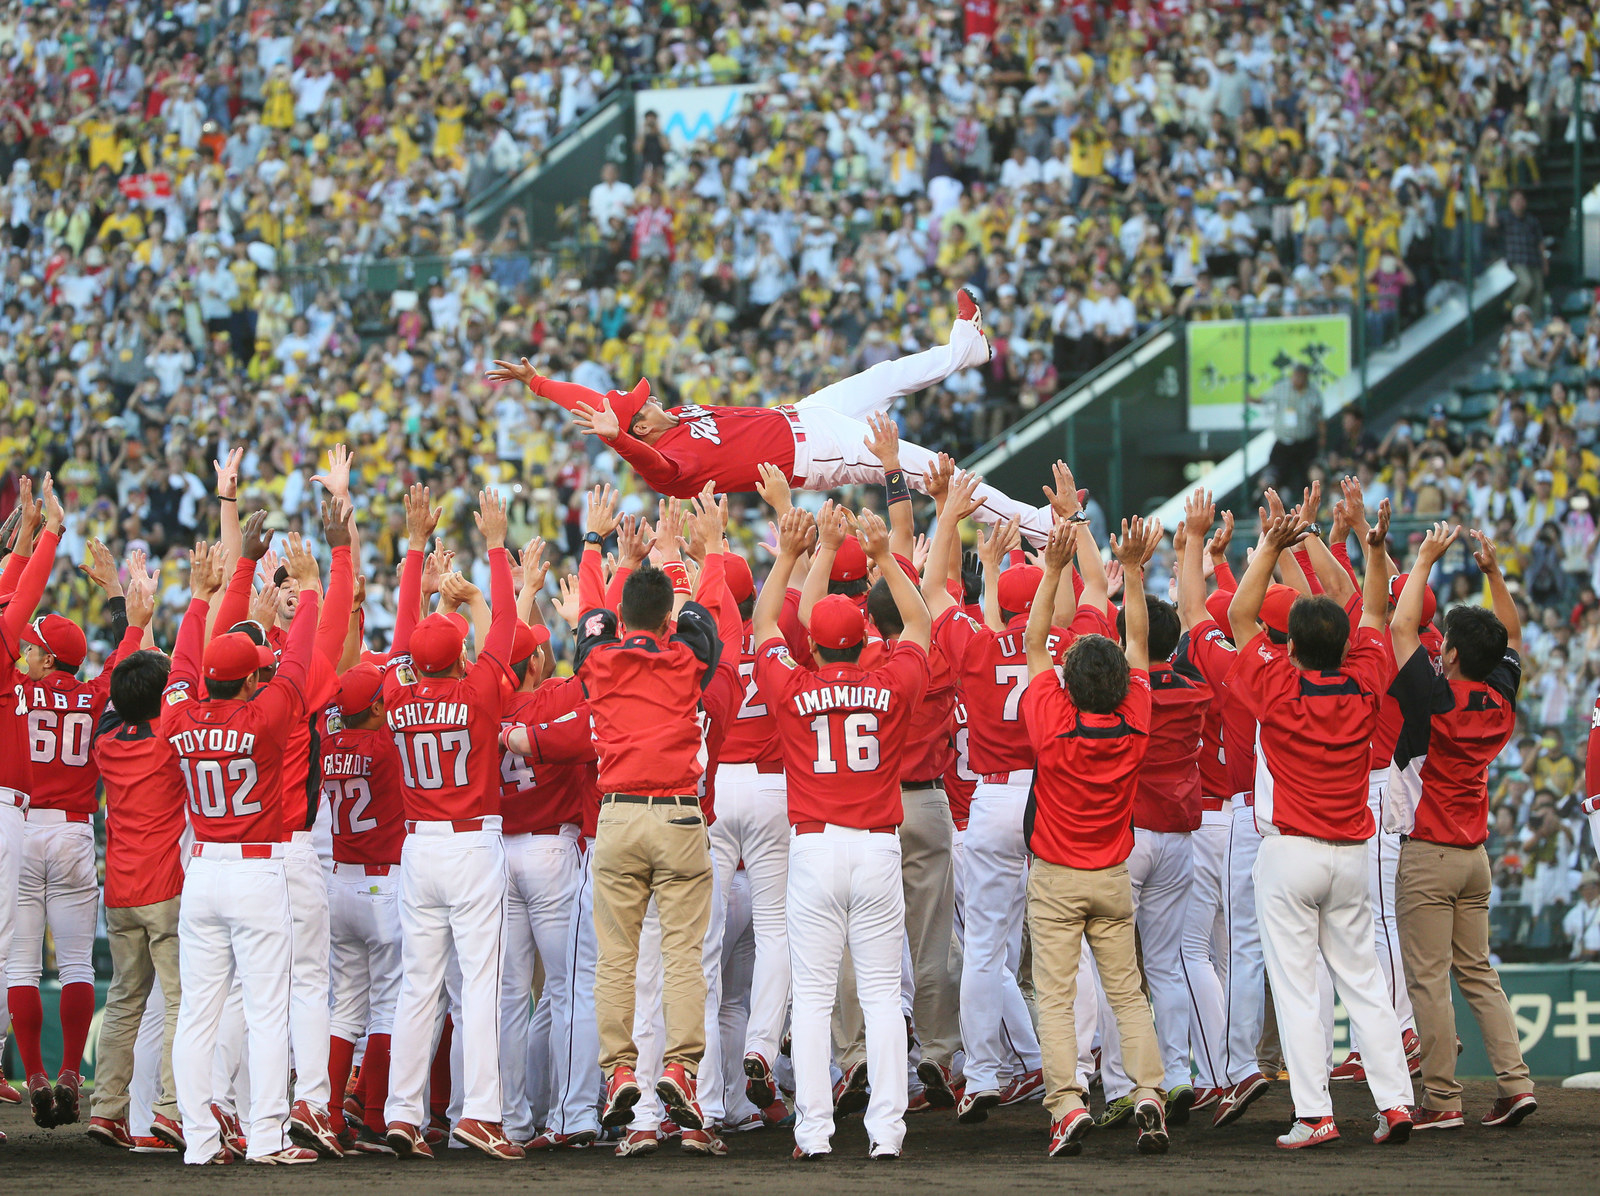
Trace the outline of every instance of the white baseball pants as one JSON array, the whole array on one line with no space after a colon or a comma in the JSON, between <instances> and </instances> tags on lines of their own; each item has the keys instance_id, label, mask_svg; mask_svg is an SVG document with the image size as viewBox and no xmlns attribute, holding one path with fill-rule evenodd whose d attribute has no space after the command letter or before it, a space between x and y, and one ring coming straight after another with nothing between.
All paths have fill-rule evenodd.
<instances>
[{"instance_id":1,"label":"white baseball pants","mask_svg":"<svg viewBox=\"0 0 1600 1196\"><path fill-rule=\"evenodd\" d=\"M1184 916L1182 965L1189 998L1189 1046L1195 1063L1195 1085L1203 1089L1226 1085L1225 1044L1227 1032L1224 983L1228 968L1229 945L1223 917L1226 855L1233 813L1226 809L1202 813L1202 826L1191 835L1193 875Z\"/></svg>"},{"instance_id":2,"label":"white baseball pants","mask_svg":"<svg viewBox=\"0 0 1600 1196\"><path fill-rule=\"evenodd\" d=\"M9 956L14 936L18 889L26 824L25 809L28 800L26 796L8 788L0 788L0 976L5 975L9 966ZM6 1032L11 1024L5 985L0 985L0 1052L4 1047Z\"/></svg>"},{"instance_id":3,"label":"white baseball pants","mask_svg":"<svg viewBox=\"0 0 1600 1196\"><path fill-rule=\"evenodd\" d=\"M1182 942L1192 869L1192 849L1189 834L1135 829L1135 842L1127 863L1147 989L1153 1009L1154 1026L1161 1055L1166 1090L1190 1083L1188 1040L1189 993L1183 975ZM1102 1081L1107 1101L1131 1094L1135 1086L1124 1071L1119 1034L1108 1006L1102 1006Z\"/></svg>"},{"instance_id":4,"label":"white baseball pants","mask_svg":"<svg viewBox=\"0 0 1600 1196\"><path fill-rule=\"evenodd\" d=\"M579 881L578 827L570 824L554 835L517 834L504 838L507 875L507 927L501 989L501 1079L504 1109L503 1124L507 1136L518 1142L532 1138L537 1128L529 1092L549 1082L543 1074L529 1076L532 1010L531 991L536 957L544 971L544 995L550 999L550 1036L565 1039L571 1015L568 1003L567 946L570 909Z\"/></svg>"},{"instance_id":5,"label":"white baseball pants","mask_svg":"<svg viewBox=\"0 0 1600 1196\"><path fill-rule=\"evenodd\" d=\"M330 1030L330 940L328 880L310 831L295 831L285 851L284 863L294 927L290 1011L290 1037L295 1069L294 1099L306 1101L314 1109L326 1111L331 1095L328 1063Z\"/></svg>"},{"instance_id":6,"label":"white baseball pants","mask_svg":"<svg viewBox=\"0 0 1600 1196\"><path fill-rule=\"evenodd\" d=\"M332 1009L330 1015L331 1034L356 1044L365 1035L391 1033L401 979L402 956L398 869L386 875L367 875L364 865L336 863L328 890L331 948Z\"/></svg>"},{"instance_id":7,"label":"white baseball pants","mask_svg":"<svg viewBox=\"0 0 1600 1196\"><path fill-rule=\"evenodd\" d=\"M806 489L823 491L847 485L882 484L883 467L863 442L870 432L865 420L874 413L887 413L896 400L940 383L964 369L981 367L990 355L982 335L973 324L958 320L953 323L950 342L875 366L834 383L800 401L795 408L806 440L796 443L795 475ZM1040 508L1017 502L986 484L976 491L983 504L972 517L985 523L1001 523L1018 516L1024 535L1042 545L1054 522L1049 507ZM938 456L923 447L901 440L900 453L908 486L920 492L925 471Z\"/></svg>"},{"instance_id":8,"label":"white baseball pants","mask_svg":"<svg viewBox=\"0 0 1600 1196\"><path fill-rule=\"evenodd\" d=\"M748 1032L758 950L753 925L753 899L747 870L737 868L729 885L726 920L723 937L722 974L722 999L720 1014L724 1123L732 1127L758 1111L747 1097L747 1085L742 1063ZM785 929L784 974L788 975L787 934ZM787 996L785 992L784 1011L787 1015Z\"/></svg>"},{"instance_id":9,"label":"white baseball pants","mask_svg":"<svg viewBox=\"0 0 1600 1196\"><path fill-rule=\"evenodd\" d=\"M793 990L791 1049L796 1081L796 1146L806 1153L828 1153L834 1127L830 1063L832 1015L842 954L848 944L856 977L856 990L864 1021L870 1097L863 1121L873 1147L898 1151L903 1143L907 1099L907 1046L900 991L905 930L904 902L898 836L830 825L818 833L791 837L788 916Z\"/></svg>"},{"instance_id":10,"label":"white baseball pants","mask_svg":"<svg viewBox=\"0 0 1600 1196\"><path fill-rule=\"evenodd\" d=\"M1376 955L1395 1010L1403 1029L1415 1029L1415 1020L1403 968L1396 905L1397 876L1401 842L1399 834L1382 830L1389 779L1389 769L1373 771L1369 777L1369 803L1378 831L1368 842L1369 866L1369 885L1374 923Z\"/></svg>"},{"instance_id":11,"label":"white baseball pants","mask_svg":"<svg viewBox=\"0 0 1600 1196\"><path fill-rule=\"evenodd\" d=\"M5 973L8 986L39 987L43 964L43 938L47 923L54 943L57 968L61 984L94 983L93 948L99 903L99 891L94 829L91 823L68 821L63 811L30 809L27 813L17 874L14 931Z\"/></svg>"},{"instance_id":12,"label":"white baseball pants","mask_svg":"<svg viewBox=\"0 0 1600 1196\"><path fill-rule=\"evenodd\" d=\"M179 920L181 997L172 1061L187 1146L185 1163L206 1164L220 1149L219 1128L211 1111L213 1070L224 1011L235 976L240 984L249 1059L250 1093L248 1155L254 1159L288 1147L289 1016L293 931L282 847L269 859L237 859L238 845L204 844L203 855L192 860L185 876Z\"/></svg>"},{"instance_id":13,"label":"white baseball pants","mask_svg":"<svg viewBox=\"0 0 1600 1196\"><path fill-rule=\"evenodd\" d=\"M1007 946L1007 955L1002 977L1003 1001L1000 1034L1005 1051L998 1074L1007 1077L1042 1067L1042 1057L1031 1015L1016 977L1016 969L1020 965L1021 939L1020 932ZM966 894L965 829L953 830L951 854L955 881L955 933L962 946L962 959L965 960L965 912ZM1092 984L1088 1001L1095 1001ZM1085 1035L1086 1044L1093 1036Z\"/></svg>"},{"instance_id":14,"label":"white baseball pants","mask_svg":"<svg viewBox=\"0 0 1600 1196\"><path fill-rule=\"evenodd\" d=\"M165 1032L165 995L157 975L147 1000L134 1047L134 1070L129 1086L129 1133L135 1137L149 1137L156 1103L160 1096L161 1062Z\"/></svg>"},{"instance_id":15,"label":"white baseball pants","mask_svg":"<svg viewBox=\"0 0 1600 1196\"><path fill-rule=\"evenodd\" d=\"M1254 867L1261 841L1251 804L1247 806L1245 793L1234 796L1230 831L1225 853L1225 883L1222 915L1227 933L1229 962L1225 980L1224 1005L1227 1027L1225 1046L1225 1074L1217 1077L1219 1087L1236 1084L1259 1071L1258 1048L1265 1016L1265 970L1258 922Z\"/></svg>"},{"instance_id":16,"label":"white baseball pants","mask_svg":"<svg viewBox=\"0 0 1600 1196\"><path fill-rule=\"evenodd\" d=\"M566 950L567 1002L571 1012L571 1025L564 1040L552 1033L554 1101L550 1116L553 1130L568 1134L599 1130L598 1104L604 1080L599 1065L599 1039L593 995L597 949L593 910L593 858L591 838L583 842L578 881L567 926Z\"/></svg>"},{"instance_id":17,"label":"white baseball pants","mask_svg":"<svg viewBox=\"0 0 1600 1196\"><path fill-rule=\"evenodd\" d=\"M1297 1116L1306 1120L1332 1115L1323 1022L1316 980L1318 951L1327 963L1349 1015L1353 1033L1359 1035L1370 1090L1379 1110L1413 1105L1413 1092L1401 1042L1401 1030L1371 948L1373 930L1365 844L1333 844L1300 836L1274 834L1262 840L1255 868L1257 903L1264 957L1271 981L1281 1045L1290 1075L1291 1095Z\"/></svg>"},{"instance_id":18,"label":"white baseball pants","mask_svg":"<svg viewBox=\"0 0 1600 1196\"><path fill-rule=\"evenodd\" d=\"M786 905L790 827L788 819L786 782L782 773L759 773L755 764L721 764L717 770L715 793L715 820L708 830L718 878L728 882L742 859L749 889L756 955L749 997L749 1021L746 1035L733 1060L741 1074L744 1054L757 1053L771 1066L776 1061L789 1001L789 949L787 940Z\"/></svg>"},{"instance_id":19,"label":"white baseball pants","mask_svg":"<svg viewBox=\"0 0 1600 1196\"><path fill-rule=\"evenodd\" d=\"M961 983L960 1019L968 1093L999 1090L1009 1050L1002 1026L1005 1010L1005 975L1011 944L1020 940L1026 889L1027 849L1022 830L1031 773L1012 773L1008 784L981 783L974 792L962 850L965 873L964 930ZM1032 1054L1039 1052L1036 1038L1020 1044Z\"/></svg>"},{"instance_id":20,"label":"white baseball pants","mask_svg":"<svg viewBox=\"0 0 1600 1196\"><path fill-rule=\"evenodd\" d=\"M455 1026L455 1038L462 1043L463 1116L493 1124L502 1116L499 1056L499 1011L506 889L506 870L498 817L485 817L482 830L455 833L450 822L416 822L401 851L400 912L403 939L402 978L392 1037L391 1087L384 1118L418 1126L427 1121L426 1091L437 1017L444 988L447 956L453 947L462 975L462 1023Z\"/></svg>"}]
</instances>

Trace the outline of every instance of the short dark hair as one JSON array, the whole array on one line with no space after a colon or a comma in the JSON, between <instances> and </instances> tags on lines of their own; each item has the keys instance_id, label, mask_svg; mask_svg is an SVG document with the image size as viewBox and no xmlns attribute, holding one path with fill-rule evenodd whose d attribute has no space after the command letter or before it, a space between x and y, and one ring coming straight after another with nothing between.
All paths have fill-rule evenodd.
<instances>
[{"instance_id":1,"label":"short dark hair","mask_svg":"<svg viewBox=\"0 0 1600 1196\"><path fill-rule=\"evenodd\" d=\"M856 597L868 593L870 587L868 580L864 577L852 580L844 581L829 580L827 594L841 594L848 597Z\"/></svg>"},{"instance_id":2,"label":"short dark hair","mask_svg":"<svg viewBox=\"0 0 1600 1196\"><path fill-rule=\"evenodd\" d=\"M1289 639L1293 641L1295 657L1301 666L1312 671L1333 671L1342 664L1350 633L1349 617L1343 607L1323 594L1298 598L1291 607L1289 615Z\"/></svg>"},{"instance_id":3,"label":"short dark hair","mask_svg":"<svg viewBox=\"0 0 1600 1196\"><path fill-rule=\"evenodd\" d=\"M159 716L161 696L170 672L170 659L162 653L152 650L139 650L124 658L113 670L109 689L110 701L124 722L152 722Z\"/></svg>"},{"instance_id":4,"label":"short dark hair","mask_svg":"<svg viewBox=\"0 0 1600 1196\"><path fill-rule=\"evenodd\" d=\"M1145 595L1148 615L1147 647L1150 660L1169 661L1177 648L1182 632L1182 626L1176 607L1167 601ZM1122 640L1126 643L1126 621L1125 608L1117 612L1117 630Z\"/></svg>"},{"instance_id":5,"label":"short dark hair","mask_svg":"<svg viewBox=\"0 0 1600 1196\"><path fill-rule=\"evenodd\" d=\"M853 663L858 661L865 644L864 640L843 649L831 649L815 644L814 655L822 664Z\"/></svg>"},{"instance_id":6,"label":"short dark hair","mask_svg":"<svg viewBox=\"0 0 1600 1196\"><path fill-rule=\"evenodd\" d=\"M207 679L205 683L206 687L207 697L212 700L230 700L238 697L242 690L245 683L245 677L233 680Z\"/></svg>"},{"instance_id":7,"label":"short dark hair","mask_svg":"<svg viewBox=\"0 0 1600 1196\"><path fill-rule=\"evenodd\" d=\"M755 594L738 603L738 608L739 614L742 620L747 621L752 620L756 602Z\"/></svg>"},{"instance_id":8,"label":"short dark hair","mask_svg":"<svg viewBox=\"0 0 1600 1196\"><path fill-rule=\"evenodd\" d=\"M653 565L646 565L631 573L624 583L619 608L619 614L626 627L637 630L657 629L671 617L674 601L673 584L663 570Z\"/></svg>"},{"instance_id":9,"label":"short dark hair","mask_svg":"<svg viewBox=\"0 0 1600 1196\"><path fill-rule=\"evenodd\" d=\"M867 612L871 621L884 636L897 636L904 631L904 623L900 611L886 580L881 578L872 587L869 593L867 603Z\"/></svg>"},{"instance_id":10,"label":"short dark hair","mask_svg":"<svg viewBox=\"0 0 1600 1196\"><path fill-rule=\"evenodd\" d=\"M1456 606L1447 613L1444 621L1445 649L1456 648L1461 673L1471 681L1484 681L1504 657L1509 643L1508 631L1503 623L1492 611L1473 606Z\"/></svg>"},{"instance_id":11,"label":"short dark hair","mask_svg":"<svg viewBox=\"0 0 1600 1196\"><path fill-rule=\"evenodd\" d=\"M510 667L517 680L519 686L525 682L530 665L537 655L533 655L512 663Z\"/></svg>"},{"instance_id":12,"label":"short dark hair","mask_svg":"<svg viewBox=\"0 0 1600 1196\"><path fill-rule=\"evenodd\" d=\"M1078 708L1090 713L1107 714L1115 712L1128 695L1130 669L1120 646L1102 635L1091 634L1079 637L1072 643L1063 660L1063 672L1069 696Z\"/></svg>"}]
</instances>

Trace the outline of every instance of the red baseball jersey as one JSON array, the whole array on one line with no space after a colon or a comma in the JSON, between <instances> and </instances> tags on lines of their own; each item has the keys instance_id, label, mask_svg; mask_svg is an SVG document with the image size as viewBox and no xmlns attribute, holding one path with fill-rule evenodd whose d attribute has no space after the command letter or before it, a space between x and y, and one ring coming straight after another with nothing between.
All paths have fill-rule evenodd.
<instances>
[{"instance_id":1,"label":"red baseball jersey","mask_svg":"<svg viewBox=\"0 0 1600 1196\"><path fill-rule=\"evenodd\" d=\"M1213 796L1245 795L1247 805L1254 802L1257 721L1250 705L1232 690L1231 677L1240 660L1239 651L1214 620L1207 618L1190 630L1189 658L1213 692L1213 704L1221 729L1221 750L1224 769L1224 792Z\"/></svg>"},{"instance_id":2,"label":"red baseball jersey","mask_svg":"<svg viewBox=\"0 0 1600 1196\"><path fill-rule=\"evenodd\" d=\"M91 751L106 791L106 842L104 904L109 908L125 908L158 903L179 896L183 882L180 843L185 824L184 807L187 791L173 748L154 722L125 723L111 709L103 715Z\"/></svg>"},{"instance_id":3,"label":"red baseball jersey","mask_svg":"<svg viewBox=\"0 0 1600 1196\"><path fill-rule=\"evenodd\" d=\"M0 584L0 598L5 604L0 620L0 696L6 700L0 711L0 786L30 795L34 784L28 728L28 706L23 690L29 679L14 664L21 654L21 637L44 591L54 563L59 536L48 529L38 536L33 554L25 558L13 553L6 561Z\"/></svg>"},{"instance_id":4,"label":"red baseball jersey","mask_svg":"<svg viewBox=\"0 0 1600 1196\"><path fill-rule=\"evenodd\" d=\"M952 759L944 774L945 788L955 826L964 830L968 820L973 793L981 777L971 767L969 749L970 732L965 704L958 699L952 707Z\"/></svg>"},{"instance_id":5,"label":"red baseball jersey","mask_svg":"<svg viewBox=\"0 0 1600 1196\"><path fill-rule=\"evenodd\" d=\"M1585 792L1594 809L1600 809L1600 696L1597 696L1596 703L1593 709L1587 747Z\"/></svg>"},{"instance_id":6,"label":"red baseball jersey","mask_svg":"<svg viewBox=\"0 0 1600 1196\"><path fill-rule=\"evenodd\" d=\"M522 725L527 731L532 749L527 757L501 748L501 788L502 831L505 835L556 831L564 823L582 824L588 788L585 764L592 765L596 757L587 707L582 701L581 687L569 678L547 682L531 692L512 694L502 715L503 725Z\"/></svg>"},{"instance_id":7,"label":"red baseball jersey","mask_svg":"<svg viewBox=\"0 0 1600 1196\"><path fill-rule=\"evenodd\" d=\"M161 733L175 750L188 793L190 816L196 839L203 842L272 843L285 841L282 782L285 747L294 721L306 719L307 670L314 643L319 594L302 595L277 672L271 681L258 687L252 700L199 700L202 646L208 603L194 599L181 623L164 700Z\"/></svg>"},{"instance_id":8,"label":"red baseball jersey","mask_svg":"<svg viewBox=\"0 0 1600 1196\"><path fill-rule=\"evenodd\" d=\"M1152 705L1148 750L1139 772L1133 815L1135 828L1171 833L1192 832L1200 827L1202 790L1199 759L1202 748L1202 727L1213 697L1205 682L1180 672L1162 661L1152 664L1148 676Z\"/></svg>"},{"instance_id":9,"label":"red baseball jersey","mask_svg":"<svg viewBox=\"0 0 1600 1196\"><path fill-rule=\"evenodd\" d=\"M1022 702L1028 739L1039 758L1024 817L1024 838L1034 855L1057 865L1084 870L1101 870L1125 862L1133 847L1132 813L1138 777L1150 743L1151 693L1147 672L1130 669L1128 694L1115 713L1098 715L1079 710L1053 670L1039 674L1029 684Z\"/></svg>"},{"instance_id":10,"label":"red baseball jersey","mask_svg":"<svg viewBox=\"0 0 1600 1196\"><path fill-rule=\"evenodd\" d=\"M952 759L952 712L956 696L955 678L943 651L935 644L931 644L928 653L930 679L922 700L916 707L900 765L902 785L923 785L942 778ZM858 663L865 669L876 669L899 648L896 641L874 641L867 644Z\"/></svg>"},{"instance_id":11,"label":"red baseball jersey","mask_svg":"<svg viewBox=\"0 0 1600 1196\"><path fill-rule=\"evenodd\" d=\"M90 748L96 728L108 700L112 671L123 656L140 648L142 629L129 626L119 646L98 676L90 681L79 680L74 673L58 669L40 679L27 681L23 690L28 709L29 754L33 767L32 808L91 814L98 810L99 767Z\"/></svg>"},{"instance_id":12,"label":"red baseball jersey","mask_svg":"<svg viewBox=\"0 0 1600 1196\"><path fill-rule=\"evenodd\" d=\"M755 680L755 655L751 624L746 621L739 670L742 698L733 720L726 730L722 746L721 762L731 764L754 763L768 764L778 762L781 755L774 716L760 697Z\"/></svg>"},{"instance_id":13,"label":"red baseball jersey","mask_svg":"<svg viewBox=\"0 0 1600 1196\"><path fill-rule=\"evenodd\" d=\"M897 826L903 821L899 760L929 679L927 654L914 644L900 644L880 669L865 670L854 664L832 664L813 671L796 663L782 639L771 638L758 647L756 677L760 694L775 714L785 769L790 823L816 821L857 828Z\"/></svg>"},{"instance_id":14,"label":"red baseball jersey","mask_svg":"<svg viewBox=\"0 0 1600 1196\"><path fill-rule=\"evenodd\" d=\"M1212 701L1207 704L1201 726L1201 742L1198 760L1202 798L1217 799L1230 797L1222 738L1222 719L1220 711L1220 696L1213 688ZM1190 652L1190 633L1186 631L1180 638L1178 647L1172 659L1172 669L1204 684L1205 679L1193 661Z\"/></svg>"},{"instance_id":15,"label":"red baseball jersey","mask_svg":"<svg viewBox=\"0 0 1600 1196\"><path fill-rule=\"evenodd\" d=\"M360 729L345 727L337 708L322 713L318 735L320 757L321 795L330 807L334 860L343 864L398 865L405 836L401 772L395 737L384 724Z\"/></svg>"},{"instance_id":16,"label":"red baseball jersey","mask_svg":"<svg viewBox=\"0 0 1600 1196\"><path fill-rule=\"evenodd\" d=\"M1339 842L1365 842L1376 830L1367 802L1371 739L1376 727L1382 698L1392 676L1382 637L1372 628L1359 628L1341 668L1315 673L1297 668L1284 649L1261 632L1244 647L1230 684L1259 721L1259 731L1255 802L1257 825L1266 833L1296 834Z\"/></svg>"},{"instance_id":17,"label":"red baseball jersey","mask_svg":"<svg viewBox=\"0 0 1600 1196\"><path fill-rule=\"evenodd\" d=\"M699 493L708 481L715 481L718 493L754 492L760 482L759 464L770 463L792 479L795 460L796 426L782 410L762 407L714 407L688 406L670 409L680 422L650 445L633 437L625 430L609 444L655 490L674 497L690 498Z\"/></svg>"}]
</instances>

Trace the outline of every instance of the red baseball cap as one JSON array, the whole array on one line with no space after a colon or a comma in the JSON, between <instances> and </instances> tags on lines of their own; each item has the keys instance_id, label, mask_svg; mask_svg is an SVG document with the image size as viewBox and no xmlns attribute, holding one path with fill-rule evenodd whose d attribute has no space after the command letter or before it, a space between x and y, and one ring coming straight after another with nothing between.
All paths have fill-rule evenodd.
<instances>
[{"instance_id":1,"label":"red baseball cap","mask_svg":"<svg viewBox=\"0 0 1600 1196\"><path fill-rule=\"evenodd\" d=\"M1289 611L1301 594L1293 587L1281 584L1272 584L1268 589L1263 599L1259 614L1260 621L1271 630L1286 635L1289 629Z\"/></svg>"},{"instance_id":2,"label":"red baseball cap","mask_svg":"<svg viewBox=\"0 0 1600 1196\"><path fill-rule=\"evenodd\" d=\"M243 632L230 632L216 637L207 645L203 657L203 671L207 680L235 681L244 679L259 669L273 666L276 662L275 654L269 646L259 645Z\"/></svg>"},{"instance_id":3,"label":"red baseball cap","mask_svg":"<svg viewBox=\"0 0 1600 1196\"><path fill-rule=\"evenodd\" d=\"M1209 594L1205 602L1206 611L1230 640L1234 637L1228 613L1234 591L1219 589Z\"/></svg>"},{"instance_id":4,"label":"red baseball cap","mask_svg":"<svg viewBox=\"0 0 1600 1196\"><path fill-rule=\"evenodd\" d=\"M459 659L465 639L465 632L457 623L457 617L434 613L421 620L413 630L408 649L418 667L425 672L440 672L447 669Z\"/></svg>"},{"instance_id":5,"label":"red baseball cap","mask_svg":"<svg viewBox=\"0 0 1600 1196\"><path fill-rule=\"evenodd\" d=\"M382 671L371 663L357 663L340 678L338 702L342 715L349 716L369 709L377 698L383 679Z\"/></svg>"},{"instance_id":6,"label":"red baseball cap","mask_svg":"<svg viewBox=\"0 0 1600 1196\"><path fill-rule=\"evenodd\" d=\"M35 621L23 638L47 651L63 664L75 668L81 664L87 652L86 636L79 626L71 620L59 614L51 613Z\"/></svg>"},{"instance_id":7,"label":"red baseball cap","mask_svg":"<svg viewBox=\"0 0 1600 1196\"><path fill-rule=\"evenodd\" d=\"M1432 623L1437 612L1437 600L1431 586L1425 585L1423 591L1421 624L1426 625ZM1391 579L1389 590L1389 601L1391 605L1397 605L1410 573L1401 573Z\"/></svg>"},{"instance_id":8,"label":"red baseball cap","mask_svg":"<svg viewBox=\"0 0 1600 1196\"><path fill-rule=\"evenodd\" d=\"M753 576L750 566L742 557L730 552L724 555L725 581L736 603L742 603L754 595L755 589Z\"/></svg>"},{"instance_id":9,"label":"red baseball cap","mask_svg":"<svg viewBox=\"0 0 1600 1196\"><path fill-rule=\"evenodd\" d=\"M1030 565L1014 565L1001 573L998 584L998 597L1002 610L1018 614L1030 612L1043 574L1039 567Z\"/></svg>"},{"instance_id":10,"label":"red baseball cap","mask_svg":"<svg viewBox=\"0 0 1600 1196\"><path fill-rule=\"evenodd\" d=\"M821 647L837 650L851 647L862 642L866 634L866 619L858 604L849 597L842 595L828 595L817 602L812 611L809 630L812 639Z\"/></svg>"},{"instance_id":11,"label":"red baseball cap","mask_svg":"<svg viewBox=\"0 0 1600 1196\"><path fill-rule=\"evenodd\" d=\"M865 578L868 571L868 561L864 550L854 536L847 536L836 552L830 573L830 580L837 582L853 581Z\"/></svg>"},{"instance_id":12,"label":"red baseball cap","mask_svg":"<svg viewBox=\"0 0 1600 1196\"><path fill-rule=\"evenodd\" d=\"M634 418L651 397L651 387L647 379L641 378L632 390L626 392L618 391L609 392L607 396L621 429L626 432Z\"/></svg>"},{"instance_id":13,"label":"red baseball cap","mask_svg":"<svg viewBox=\"0 0 1600 1196\"><path fill-rule=\"evenodd\" d=\"M511 663L515 664L528 659L544 644L550 641L550 632L544 625L532 626L519 620L515 628L511 658Z\"/></svg>"}]
</instances>

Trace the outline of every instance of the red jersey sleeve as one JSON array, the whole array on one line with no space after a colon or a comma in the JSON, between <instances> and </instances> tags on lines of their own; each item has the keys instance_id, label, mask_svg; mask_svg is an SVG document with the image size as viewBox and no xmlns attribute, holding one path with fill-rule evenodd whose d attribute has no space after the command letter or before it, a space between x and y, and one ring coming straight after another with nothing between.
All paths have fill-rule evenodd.
<instances>
[{"instance_id":1,"label":"red jersey sleeve","mask_svg":"<svg viewBox=\"0 0 1600 1196\"><path fill-rule=\"evenodd\" d=\"M794 689L804 680L804 674L791 654L783 638L773 637L758 645L755 652L754 677L763 702L771 709L786 702Z\"/></svg>"},{"instance_id":2,"label":"red jersey sleeve","mask_svg":"<svg viewBox=\"0 0 1600 1196\"><path fill-rule=\"evenodd\" d=\"M1588 812L1593 813L1600 809L1600 697L1597 697L1591 720L1591 727L1588 740L1586 764L1586 793L1591 804Z\"/></svg>"},{"instance_id":3,"label":"red jersey sleeve","mask_svg":"<svg viewBox=\"0 0 1600 1196\"><path fill-rule=\"evenodd\" d=\"M1272 644L1266 633L1262 632L1249 641L1240 653L1230 692L1261 722L1272 708L1290 697L1291 691L1297 688L1297 669L1282 649Z\"/></svg>"},{"instance_id":4,"label":"red jersey sleeve","mask_svg":"<svg viewBox=\"0 0 1600 1196\"><path fill-rule=\"evenodd\" d=\"M1130 672L1128 692L1119 710L1123 717L1134 730L1148 734L1151 728L1152 710L1152 694L1148 670L1133 668Z\"/></svg>"},{"instance_id":5,"label":"red jersey sleeve","mask_svg":"<svg viewBox=\"0 0 1600 1196\"><path fill-rule=\"evenodd\" d=\"M21 654L20 642L23 629L31 619L48 583L49 576L53 569L59 537L55 532L45 531L39 537L35 544L33 553L17 577L16 587L0 621L0 644L6 660L13 661Z\"/></svg>"},{"instance_id":6,"label":"red jersey sleeve","mask_svg":"<svg viewBox=\"0 0 1600 1196\"><path fill-rule=\"evenodd\" d=\"M219 603L215 629L220 635L248 617L257 562L249 557L241 557Z\"/></svg>"},{"instance_id":7,"label":"red jersey sleeve","mask_svg":"<svg viewBox=\"0 0 1600 1196\"><path fill-rule=\"evenodd\" d=\"M1368 692L1380 695L1385 693L1394 677L1395 668L1384 637L1374 629L1358 626L1352 636L1352 644L1346 655L1342 670L1359 681Z\"/></svg>"},{"instance_id":8,"label":"red jersey sleeve","mask_svg":"<svg viewBox=\"0 0 1600 1196\"><path fill-rule=\"evenodd\" d=\"M316 639L317 652L331 667L336 668L342 655L348 628L348 617L354 594L353 569L351 549L348 544L333 547L328 589L323 598Z\"/></svg>"},{"instance_id":9,"label":"red jersey sleeve","mask_svg":"<svg viewBox=\"0 0 1600 1196\"><path fill-rule=\"evenodd\" d=\"M1239 652L1214 620L1208 618L1195 625L1191 631L1188 651L1190 659L1203 679L1215 690L1222 686L1239 660Z\"/></svg>"},{"instance_id":10,"label":"red jersey sleeve","mask_svg":"<svg viewBox=\"0 0 1600 1196\"><path fill-rule=\"evenodd\" d=\"M945 657L952 671L959 673L966 653L971 644L982 635L982 630L977 622L957 607L951 607L942 612L934 621L932 629L933 639Z\"/></svg>"},{"instance_id":11,"label":"red jersey sleeve","mask_svg":"<svg viewBox=\"0 0 1600 1196\"><path fill-rule=\"evenodd\" d=\"M407 553L402 567L401 576L396 602L396 619L391 642L392 654L398 656L408 653L410 636L418 620L421 598L421 583L424 564L421 546L413 546Z\"/></svg>"}]
</instances>

